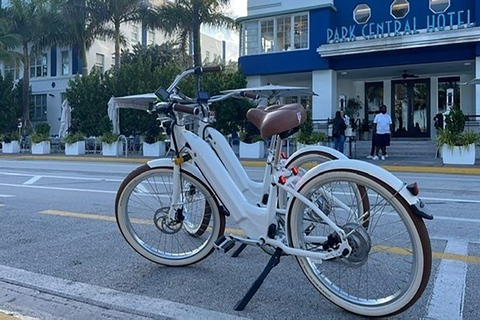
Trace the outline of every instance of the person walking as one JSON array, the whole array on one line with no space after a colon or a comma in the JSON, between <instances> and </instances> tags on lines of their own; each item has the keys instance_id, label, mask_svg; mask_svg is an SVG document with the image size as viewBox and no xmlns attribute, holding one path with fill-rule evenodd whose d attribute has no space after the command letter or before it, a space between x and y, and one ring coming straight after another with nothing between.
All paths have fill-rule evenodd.
<instances>
[{"instance_id":1,"label":"person walking","mask_svg":"<svg viewBox=\"0 0 480 320\"><path fill-rule=\"evenodd\" d=\"M386 157L388 157L386 150L386 146L390 146L390 138L392 121L390 116L387 112L387 108L385 104L380 107L380 113L375 116L374 123L374 133L376 136L375 140L376 148L376 155L371 159L375 160L379 160L379 151L382 150L381 160L385 160Z\"/></svg>"},{"instance_id":2,"label":"person walking","mask_svg":"<svg viewBox=\"0 0 480 320\"><path fill-rule=\"evenodd\" d=\"M373 159L375 155L376 143L376 132L375 134L374 130L372 125L372 138L371 149L369 155L367 155L368 160L369 159ZM375 111L375 115L379 114L380 112L381 111L377 110Z\"/></svg>"},{"instance_id":3,"label":"person walking","mask_svg":"<svg viewBox=\"0 0 480 320\"><path fill-rule=\"evenodd\" d=\"M343 153L344 149L345 139L345 130L347 127L341 111L337 111L336 114L335 118L333 120L332 131L332 135L335 149Z\"/></svg>"}]
</instances>

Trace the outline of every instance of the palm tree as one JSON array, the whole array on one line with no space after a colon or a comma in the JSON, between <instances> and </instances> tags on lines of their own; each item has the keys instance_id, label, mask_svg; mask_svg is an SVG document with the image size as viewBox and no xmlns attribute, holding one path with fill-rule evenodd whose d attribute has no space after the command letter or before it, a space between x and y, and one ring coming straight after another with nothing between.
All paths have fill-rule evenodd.
<instances>
[{"instance_id":1,"label":"palm tree","mask_svg":"<svg viewBox=\"0 0 480 320\"><path fill-rule=\"evenodd\" d=\"M79 50L82 64L82 76L88 76L88 66L87 53L93 44L95 40L104 37L113 37L113 30L105 25L95 8L96 1L92 0L65 0L62 7L62 14L64 21L66 27L61 41L63 45L70 45L74 48Z\"/></svg>"},{"instance_id":2,"label":"palm tree","mask_svg":"<svg viewBox=\"0 0 480 320\"><path fill-rule=\"evenodd\" d=\"M115 70L118 70L120 66L120 46L124 41L120 29L121 25L128 22L136 22L143 21L145 26L147 25L152 25L151 19L152 13L148 4L145 0L98 0L94 1L94 11L98 13L98 18L103 21L112 23L114 28L113 32L115 44Z\"/></svg>"},{"instance_id":3,"label":"palm tree","mask_svg":"<svg viewBox=\"0 0 480 320\"><path fill-rule=\"evenodd\" d=\"M186 51L188 40L192 34L194 63L195 67L201 66L202 60L201 55L200 32L200 28L202 24L212 27L219 27L236 28L236 24L233 19L223 14L223 10L230 0L175 0L172 2L168 2L163 6L158 9L159 23L162 29L169 35L176 35L182 48Z\"/></svg>"},{"instance_id":4,"label":"palm tree","mask_svg":"<svg viewBox=\"0 0 480 320\"><path fill-rule=\"evenodd\" d=\"M3 9L0 9L0 61L8 64L17 63L19 62L19 54L13 50L21 44L20 39L18 35L10 33L9 27L7 21L4 17L5 13Z\"/></svg>"},{"instance_id":5,"label":"palm tree","mask_svg":"<svg viewBox=\"0 0 480 320\"><path fill-rule=\"evenodd\" d=\"M48 47L54 45L60 41L60 30L62 30L62 21L57 7L58 1L36 0L11 0L9 5L5 10L5 15L9 24L10 33L18 35L22 49L21 58L23 65L22 109L23 121L23 127L26 132L31 131L32 127L30 120L30 57L35 54Z\"/></svg>"}]
</instances>

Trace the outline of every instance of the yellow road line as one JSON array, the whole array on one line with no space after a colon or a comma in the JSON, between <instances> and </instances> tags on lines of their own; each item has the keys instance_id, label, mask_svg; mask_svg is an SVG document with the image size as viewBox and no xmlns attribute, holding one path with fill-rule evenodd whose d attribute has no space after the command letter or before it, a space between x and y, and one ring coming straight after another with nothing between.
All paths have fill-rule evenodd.
<instances>
[{"instance_id":1,"label":"yellow road line","mask_svg":"<svg viewBox=\"0 0 480 320\"><path fill-rule=\"evenodd\" d=\"M113 216L94 214L90 214L53 210L46 210L39 213L44 214L58 216L73 218L88 219L116 222L115 216ZM440 252L432 252L433 259L442 259L447 260L460 261L472 264L480 264L480 256L469 256L457 254ZM374 246L374 250L387 252L402 255L410 255L411 253L407 249L399 247L382 246L378 245L379 246ZM225 228L225 233L228 234L244 235L245 234L243 230L232 228ZM132 223L139 224L150 225L154 223L145 219L132 219Z\"/></svg>"},{"instance_id":2,"label":"yellow road line","mask_svg":"<svg viewBox=\"0 0 480 320\"><path fill-rule=\"evenodd\" d=\"M85 219L99 220L104 221L116 222L116 218L114 216L95 214L91 214L71 212L55 210L47 210L40 212L42 214L58 216L74 218ZM136 219L134 218L130 220L135 224L149 225L153 225L152 221L144 219ZM239 229L225 228L225 233L230 233L240 235L244 235L244 231Z\"/></svg>"}]
</instances>

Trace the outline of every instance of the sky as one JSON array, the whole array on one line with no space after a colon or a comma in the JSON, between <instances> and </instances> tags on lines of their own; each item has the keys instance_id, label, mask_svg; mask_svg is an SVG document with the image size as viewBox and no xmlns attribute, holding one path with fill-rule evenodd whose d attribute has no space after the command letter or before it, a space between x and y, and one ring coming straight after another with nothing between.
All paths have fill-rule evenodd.
<instances>
[{"instance_id":1,"label":"sky","mask_svg":"<svg viewBox=\"0 0 480 320\"><path fill-rule=\"evenodd\" d=\"M220 40L225 40L227 48L227 61L232 60L236 61L238 59L239 47L239 37L238 33L226 30L213 29L213 30L205 28L204 32ZM226 14L234 18L242 17L247 15L247 0L230 0L230 3L227 9Z\"/></svg>"}]
</instances>

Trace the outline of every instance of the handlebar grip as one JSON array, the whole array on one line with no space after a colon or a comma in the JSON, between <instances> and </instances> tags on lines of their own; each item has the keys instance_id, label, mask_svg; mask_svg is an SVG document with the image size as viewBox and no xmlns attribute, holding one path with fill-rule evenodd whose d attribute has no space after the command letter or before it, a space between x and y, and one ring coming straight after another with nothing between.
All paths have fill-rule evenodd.
<instances>
[{"instance_id":1,"label":"handlebar grip","mask_svg":"<svg viewBox=\"0 0 480 320\"><path fill-rule=\"evenodd\" d=\"M259 99L259 95L257 94L256 94L249 92L242 92L241 91L240 96L256 100Z\"/></svg>"},{"instance_id":2,"label":"handlebar grip","mask_svg":"<svg viewBox=\"0 0 480 320\"><path fill-rule=\"evenodd\" d=\"M173 109L174 111L188 114L195 115L199 115L200 113L200 109L196 106L189 106L176 103L175 105L174 103Z\"/></svg>"},{"instance_id":3,"label":"handlebar grip","mask_svg":"<svg viewBox=\"0 0 480 320\"><path fill-rule=\"evenodd\" d=\"M219 65L218 66L202 67L202 72L205 73L216 73L221 72L223 71L223 67Z\"/></svg>"}]
</instances>

